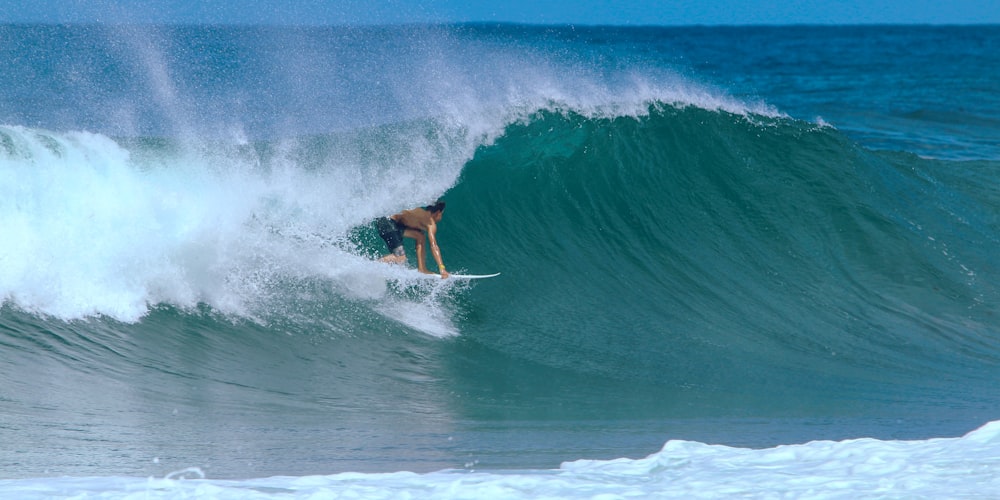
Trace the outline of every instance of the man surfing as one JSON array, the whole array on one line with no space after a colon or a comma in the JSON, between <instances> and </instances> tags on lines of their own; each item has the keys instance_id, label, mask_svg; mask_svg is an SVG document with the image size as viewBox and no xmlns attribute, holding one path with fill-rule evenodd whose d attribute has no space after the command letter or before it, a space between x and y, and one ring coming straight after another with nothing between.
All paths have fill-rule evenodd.
<instances>
[{"instance_id":1,"label":"man surfing","mask_svg":"<svg viewBox=\"0 0 1000 500\"><path fill-rule=\"evenodd\" d=\"M376 228L391 253L381 258L381 262L404 264L407 260L403 243L403 237L415 239L418 271L422 273L431 274L426 268L425 259L426 254L425 240L430 239L431 252L436 262L442 279L448 278L449 274L443 263L439 247L436 240L437 223L441 221L445 205L444 200L438 200L433 204L425 207L406 210L388 217L382 217L376 220Z\"/></svg>"}]
</instances>

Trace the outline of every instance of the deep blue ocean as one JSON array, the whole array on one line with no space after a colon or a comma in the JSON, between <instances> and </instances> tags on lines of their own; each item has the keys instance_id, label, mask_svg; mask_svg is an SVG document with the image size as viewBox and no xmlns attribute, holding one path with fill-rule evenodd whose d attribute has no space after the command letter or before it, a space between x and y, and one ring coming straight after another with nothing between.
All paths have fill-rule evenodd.
<instances>
[{"instance_id":1,"label":"deep blue ocean","mask_svg":"<svg viewBox=\"0 0 1000 500\"><path fill-rule=\"evenodd\" d=\"M471 24L358 27L0 25L0 498L340 497L533 498L629 497L972 497L1000 489L1000 341L1000 26L581 27ZM374 262L385 251L372 220L440 198L448 203L437 237L449 271L501 276L479 281L427 280L404 268Z\"/></svg>"}]
</instances>

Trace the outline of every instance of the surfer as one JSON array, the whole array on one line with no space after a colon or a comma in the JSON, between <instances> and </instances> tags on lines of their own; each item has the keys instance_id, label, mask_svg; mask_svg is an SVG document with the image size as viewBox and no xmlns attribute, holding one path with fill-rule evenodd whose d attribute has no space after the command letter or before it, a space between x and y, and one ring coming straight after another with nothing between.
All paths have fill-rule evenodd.
<instances>
[{"instance_id":1,"label":"surfer","mask_svg":"<svg viewBox=\"0 0 1000 500\"><path fill-rule=\"evenodd\" d=\"M449 274L444 266L436 238L437 223L441 220L446 203L442 200L438 200L433 204L425 207L406 210L388 217L382 217L376 220L376 226L380 235L391 253L381 258L379 261L400 264L405 263L407 259L403 245L403 237L415 239L418 269L421 273L430 274L426 267L425 260L426 253L425 240L429 239L432 254L438 266L439 271L442 278L448 278Z\"/></svg>"}]
</instances>

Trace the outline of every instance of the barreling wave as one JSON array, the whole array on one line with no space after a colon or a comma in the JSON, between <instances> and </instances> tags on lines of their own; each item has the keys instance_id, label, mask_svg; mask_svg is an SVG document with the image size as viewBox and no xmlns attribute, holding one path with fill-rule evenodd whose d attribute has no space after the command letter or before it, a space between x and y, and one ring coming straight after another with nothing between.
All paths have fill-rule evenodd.
<instances>
[{"instance_id":1,"label":"barreling wave","mask_svg":"<svg viewBox=\"0 0 1000 500\"><path fill-rule=\"evenodd\" d=\"M480 149L447 197L457 208L449 215L459 234L447 243L450 253L505 273L504 279L469 294L469 308L477 312L476 340L508 353L551 366L629 380L692 386L793 383L804 373L818 374L820 384L846 380L906 384L918 380L989 377L1000 352L996 347L996 268L989 256L998 241L998 224L988 209L997 198L972 180L978 176L996 178L996 163L943 163L900 153L876 153L859 147L833 128L782 118L654 103L646 116L591 118L570 112L539 111L529 122L510 126L495 144Z\"/></svg>"},{"instance_id":2,"label":"barreling wave","mask_svg":"<svg viewBox=\"0 0 1000 500\"><path fill-rule=\"evenodd\" d=\"M134 323L165 306L181 321L202 321L205 310L297 331L321 327L335 335L409 328L441 337L458 336L514 359L584 376L694 389L772 384L777 380L844 387L844 381L914 386L991 378L996 360L996 268L989 255L1000 239L1000 228L988 209L999 200L979 182L998 175L995 162L952 163L862 149L832 127L726 107L654 102L638 113L580 112L556 105L514 120L495 139L470 137L432 122L282 142L200 146L195 152L156 140L114 141L95 134L56 134L15 127L4 128L2 224L8 235L1 252L3 301L29 313L69 320L96 316ZM431 199L444 190L449 209L440 238L449 267L503 273L501 278L469 286L420 284L369 260L382 250L367 221L400 207L399 199Z\"/></svg>"}]
</instances>

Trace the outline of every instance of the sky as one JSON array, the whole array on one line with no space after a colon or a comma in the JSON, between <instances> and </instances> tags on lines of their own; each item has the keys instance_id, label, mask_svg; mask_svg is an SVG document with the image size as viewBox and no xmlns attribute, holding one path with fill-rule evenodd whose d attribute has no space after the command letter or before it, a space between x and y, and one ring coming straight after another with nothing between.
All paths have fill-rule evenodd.
<instances>
[{"instance_id":1,"label":"sky","mask_svg":"<svg viewBox=\"0 0 1000 500\"><path fill-rule=\"evenodd\" d=\"M689 25L806 24L1000 24L1000 0L651 0L251 0L0 0L0 22L87 23L248 24L306 25L477 22L505 22L539 24L618 25Z\"/></svg>"}]
</instances>

